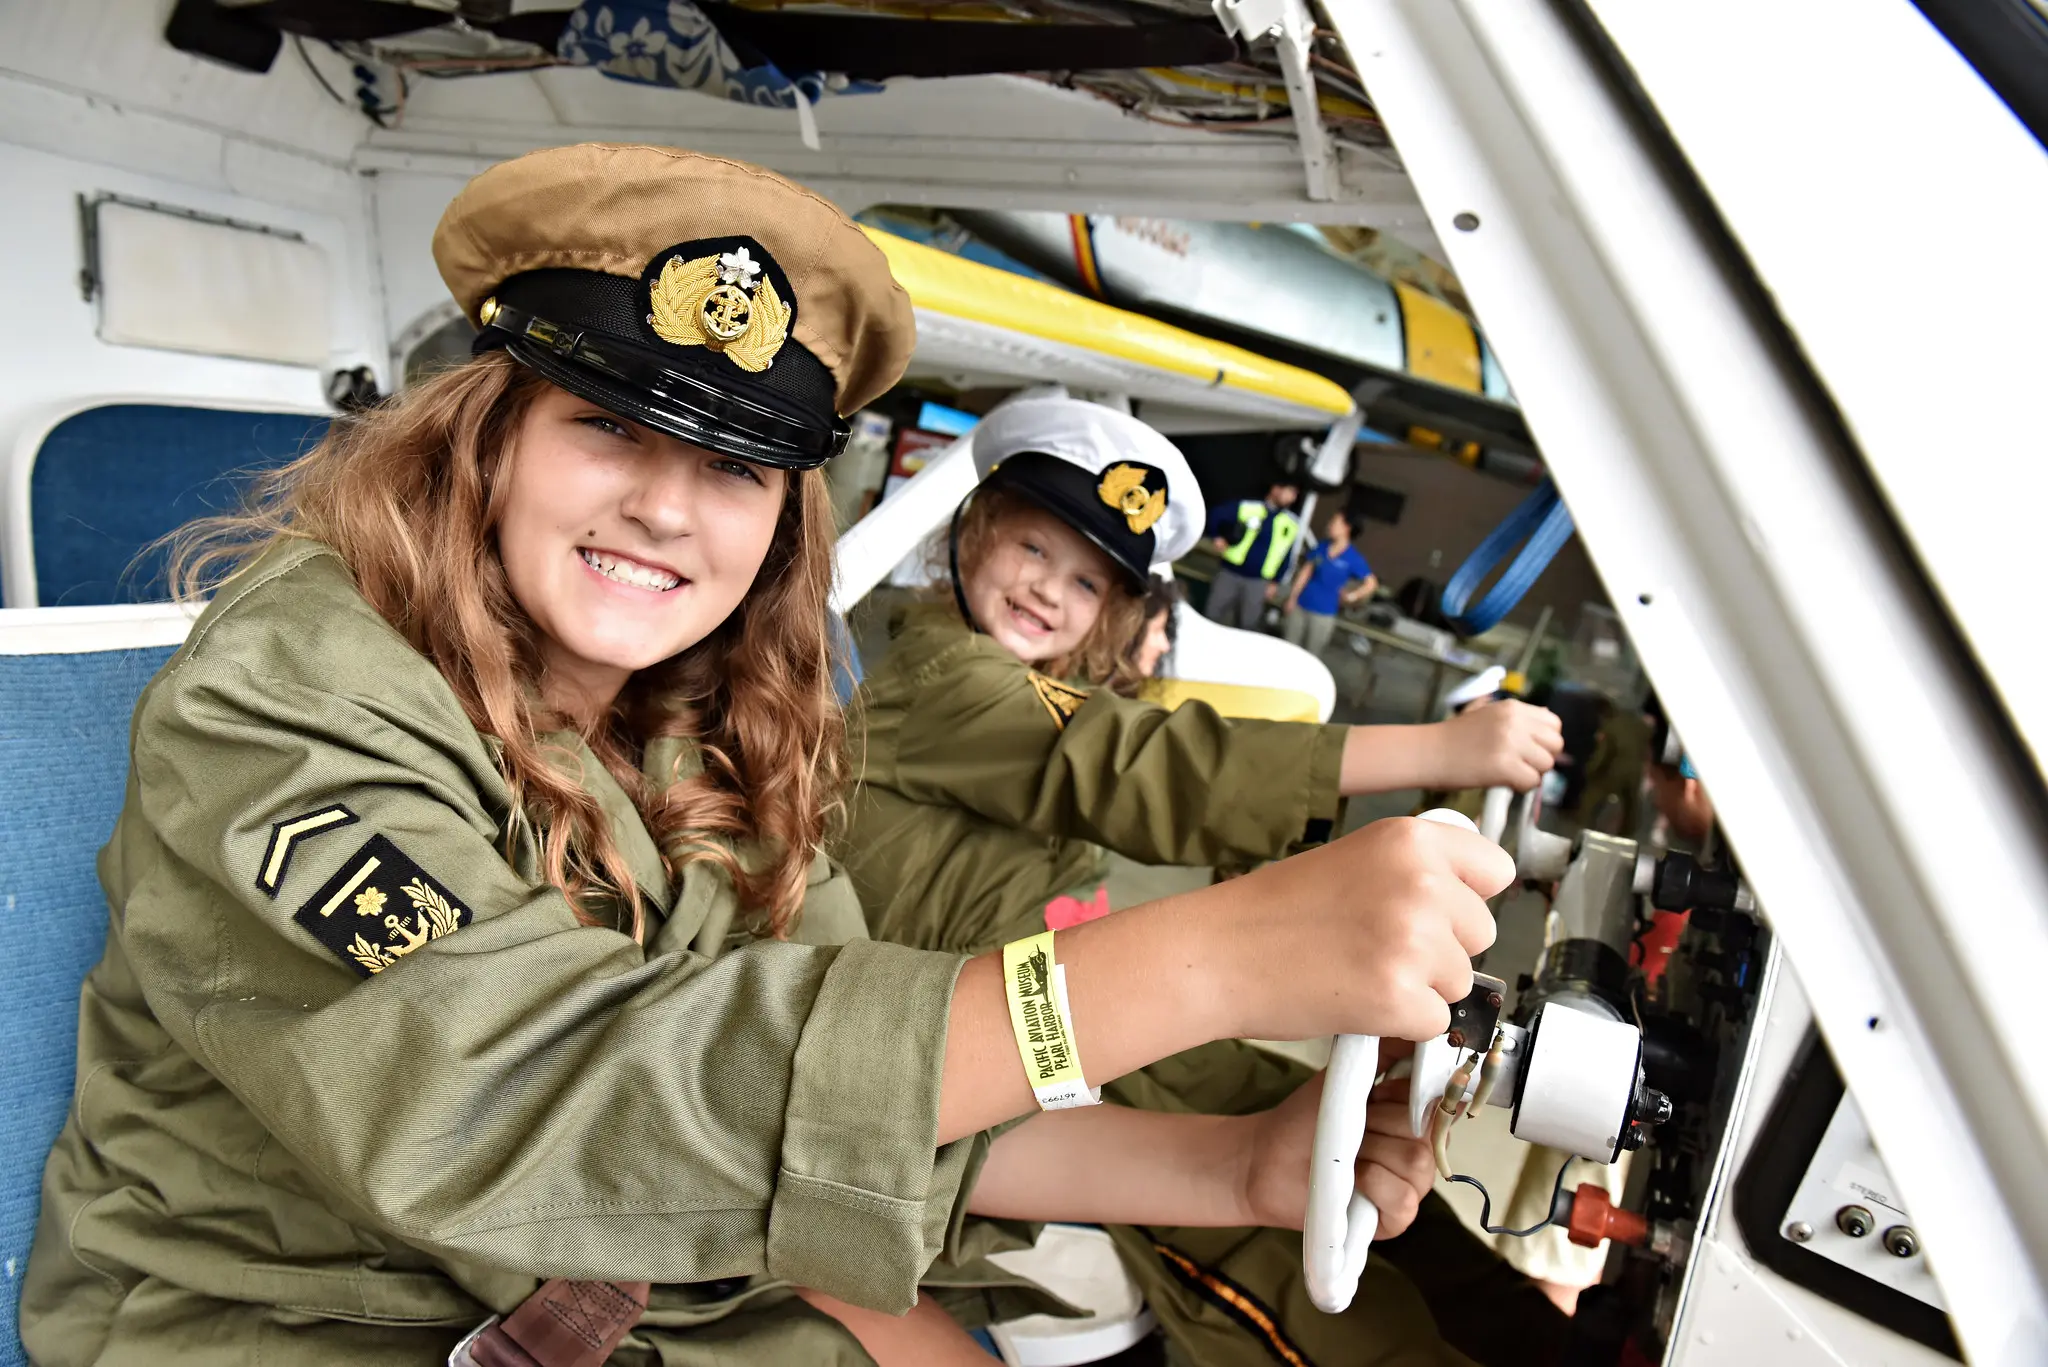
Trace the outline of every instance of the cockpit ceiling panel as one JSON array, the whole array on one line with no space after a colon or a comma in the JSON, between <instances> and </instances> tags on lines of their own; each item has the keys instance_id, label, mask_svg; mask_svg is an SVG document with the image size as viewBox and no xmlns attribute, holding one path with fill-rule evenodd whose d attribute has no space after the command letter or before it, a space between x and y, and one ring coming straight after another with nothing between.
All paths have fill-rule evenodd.
<instances>
[{"instance_id":1,"label":"cockpit ceiling panel","mask_svg":"<svg viewBox=\"0 0 2048 1367\"><path fill-rule=\"evenodd\" d=\"M986 74L1024 75L1090 94L1150 123L1292 141L1292 115L1285 80L1271 44L1243 45L1226 35L1205 2L1181 0L1132 5L1113 0L997 0L965 5L949 0L881 0L877 3L782 3L778 0L601 0L508 7L437 0L219 0L218 6L181 5L167 32L175 46L247 69L263 71L278 59L278 34L329 47L369 72L367 109L397 125L410 81L583 64L631 84L702 93L757 106L788 108L843 94L868 93L897 78L950 78ZM1332 138L1353 148L1384 149L1385 133L1341 44L1321 34L1314 41L1316 107Z\"/></svg>"}]
</instances>

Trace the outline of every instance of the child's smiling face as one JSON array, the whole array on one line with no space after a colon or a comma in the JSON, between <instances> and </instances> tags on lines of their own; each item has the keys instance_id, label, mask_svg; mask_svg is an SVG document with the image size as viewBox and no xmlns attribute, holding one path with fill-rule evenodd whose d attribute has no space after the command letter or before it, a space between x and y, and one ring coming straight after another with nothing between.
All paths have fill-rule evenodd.
<instances>
[{"instance_id":1,"label":"child's smiling face","mask_svg":"<svg viewBox=\"0 0 2048 1367\"><path fill-rule=\"evenodd\" d=\"M985 550L963 584L969 606L980 628L1023 662L1036 663L1059 658L1075 650L1095 626L1118 573L1106 554L1052 513L1028 506L1006 511L991 530Z\"/></svg>"}]
</instances>

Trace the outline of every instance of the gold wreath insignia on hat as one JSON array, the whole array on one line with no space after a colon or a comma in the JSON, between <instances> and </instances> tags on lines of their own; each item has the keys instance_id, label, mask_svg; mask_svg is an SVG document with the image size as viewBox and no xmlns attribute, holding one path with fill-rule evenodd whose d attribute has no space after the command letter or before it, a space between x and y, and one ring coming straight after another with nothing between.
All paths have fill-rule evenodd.
<instances>
[{"instance_id":1,"label":"gold wreath insignia on hat","mask_svg":"<svg viewBox=\"0 0 2048 1367\"><path fill-rule=\"evenodd\" d=\"M687 261L671 256L650 288L650 325L659 337L679 346L701 346L722 353L747 372L767 370L787 338L791 310L744 246L734 252Z\"/></svg>"},{"instance_id":2,"label":"gold wreath insignia on hat","mask_svg":"<svg viewBox=\"0 0 2048 1367\"><path fill-rule=\"evenodd\" d=\"M1105 505L1124 514L1130 530L1135 534L1143 534L1154 526L1167 509L1168 502L1166 490L1147 491L1144 487L1146 471L1128 464L1118 464L1106 470L1098 487L1098 496Z\"/></svg>"}]
</instances>

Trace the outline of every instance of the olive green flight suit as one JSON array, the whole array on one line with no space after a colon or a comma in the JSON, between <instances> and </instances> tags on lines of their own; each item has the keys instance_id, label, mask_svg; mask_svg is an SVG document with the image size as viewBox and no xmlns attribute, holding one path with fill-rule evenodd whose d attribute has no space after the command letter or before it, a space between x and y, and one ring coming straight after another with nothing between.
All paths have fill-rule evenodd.
<instances>
[{"instance_id":1,"label":"olive green flight suit","mask_svg":"<svg viewBox=\"0 0 2048 1367\"><path fill-rule=\"evenodd\" d=\"M1068 687L1037 675L989 637L970 632L948 608L928 604L892 622L892 648L864 682L853 749L862 769L841 854L877 938L974 954L1046 928L1046 902L1100 878L1102 845L1143 863L1248 864L1281 856L1305 837L1323 836L1339 810L1338 775L1347 727L1226 719L1199 701L1176 708ZM1415 1231L1377 1246L1350 1312L1333 1318L1313 1309L1302 1281L1300 1235L1287 1230L1111 1230L1122 1257L1181 1359L1198 1364L1369 1364L1385 1367L1468 1362L1444 1337L1490 1362L1543 1363L1555 1356L1564 1323L1552 1305L1461 1228L1447 1206L1432 1199ZM1217 1041L1107 1084L1106 1097L1150 1110L1234 1114L1269 1108L1308 1078L1307 1069L1237 1041ZM1534 1327L1521 1338L1493 1333L1499 1323Z\"/></svg>"},{"instance_id":2,"label":"olive green flight suit","mask_svg":"<svg viewBox=\"0 0 2048 1367\"><path fill-rule=\"evenodd\" d=\"M1031 672L990 637L970 632L950 609L927 605L903 616L886 658L866 678L853 724L855 761L860 767L842 856L875 937L925 948L977 954L1045 928L1045 902L1100 879L1105 845L1144 864L1204 865L1273 859L1310 834L1325 838L1338 813L1338 778L1347 727L1226 719L1202 703L1171 710L1099 690L1084 693Z\"/></svg>"},{"instance_id":3,"label":"olive green flight suit","mask_svg":"<svg viewBox=\"0 0 2048 1367\"><path fill-rule=\"evenodd\" d=\"M26 1347L41 1365L438 1364L463 1333L555 1276L654 1281L647 1320L613 1359L623 1364L867 1363L852 1336L787 1293L792 1284L900 1312L942 1253L956 1279L985 1288L994 1227L962 1216L987 1137L934 1145L946 1018L960 957L867 940L848 880L819 857L794 943L747 937L728 878L702 862L671 879L625 794L573 736L564 739L653 908L644 946L618 930L581 925L539 873L537 840L445 680L368 606L333 552L303 541L275 548L223 589L137 705L126 806L99 866L112 911L107 950L83 986L75 1105L49 1160L20 1314ZM1045 1308L1046 1297L973 1291L985 1315ZM679 741L649 746L650 773L695 761Z\"/></svg>"}]
</instances>

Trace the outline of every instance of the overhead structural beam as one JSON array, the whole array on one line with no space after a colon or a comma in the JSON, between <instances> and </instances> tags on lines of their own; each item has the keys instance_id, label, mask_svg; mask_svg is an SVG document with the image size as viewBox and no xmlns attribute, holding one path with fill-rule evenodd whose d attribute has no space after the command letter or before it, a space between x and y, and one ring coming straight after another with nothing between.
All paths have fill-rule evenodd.
<instances>
[{"instance_id":1,"label":"overhead structural beam","mask_svg":"<svg viewBox=\"0 0 2048 1367\"><path fill-rule=\"evenodd\" d=\"M900 137L884 138L830 131L830 155L812 154L786 132L756 134L752 130L550 127L501 135L454 124L429 128L423 118L390 137L379 134L355 153L354 166L363 171L416 173L465 180L499 160L541 147L581 141L685 141L693 148L768 166L853 211L877 204L926 205L945 208L1099 213L1259 222L1317 221L1374 227L1424 251L1442 251L1407 178L1400 171L1347 164L1343 198L1320 207L1306 196L1299 166L1283 141L1193 134L1204 142L1114 144L1106 140ZM0 100L0 126L6 126L4 101Z\"/></svg>"},{"instance_id":2,"label":"overhead structural beam","mask_svg":"<svg viewBox=\"0 0 2048 1367\"><path fill-rule=\"evenodd\" d=\"M1315 83L1308 64L1315 24L1304 0L1212 0L1212 7L1224 31L1248 44L1269 35L1274 39L1288 95L1310 200L1329 203L1337 198L1341 188L1334 146L1321 118Z\"/></svg>"}]
</instances>

